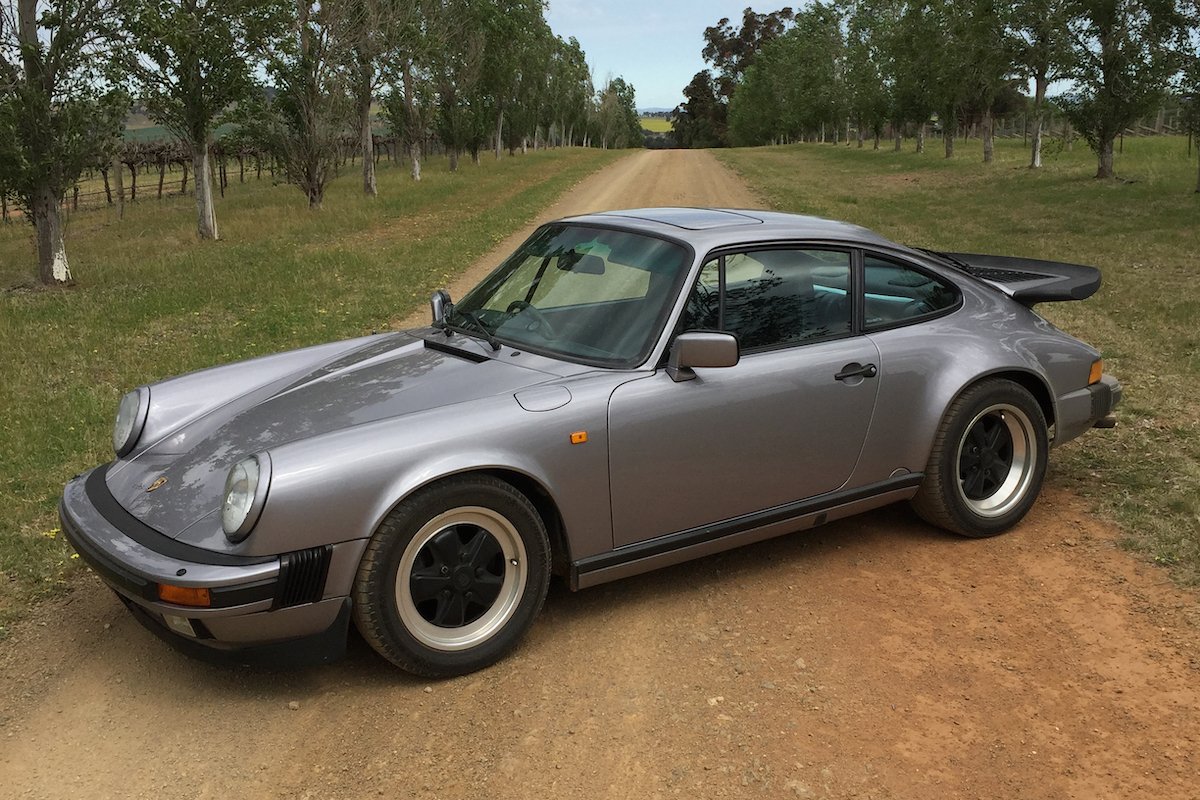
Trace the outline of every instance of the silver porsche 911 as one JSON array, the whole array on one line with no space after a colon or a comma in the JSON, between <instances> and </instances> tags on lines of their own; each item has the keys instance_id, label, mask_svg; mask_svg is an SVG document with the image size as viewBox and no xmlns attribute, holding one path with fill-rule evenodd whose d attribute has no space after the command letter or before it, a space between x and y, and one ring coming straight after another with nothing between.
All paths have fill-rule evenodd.
<instances>
[{"instance_id":1,"label":"silver porsche 911","mask_svg":"<svg viewBox=\"0 0 1200 800\"><path fill-rule=\"evenodd\" d=\"M115 460L68 482L60 506L63 529L78 552L147 627L189 652L238 658L328 660L343 653L351 621L378 652L400 667L433 677L464 673L492 664L515 645L541 609L552 572L580 589L907 500L927 522L971 538L998 534L1017 524L1036 501L1050 448L1113 421L1121 390L1093 348L1065 334L1031 310L1036 303L1085 299L1100 287L1097 269L1055 262L910 249L850 224L779 213L667 208L599 213L547 223L459 303L435 293L432 325L271 355L138 387L121 399L114 432Z\"/></svg>"}]
</instances>

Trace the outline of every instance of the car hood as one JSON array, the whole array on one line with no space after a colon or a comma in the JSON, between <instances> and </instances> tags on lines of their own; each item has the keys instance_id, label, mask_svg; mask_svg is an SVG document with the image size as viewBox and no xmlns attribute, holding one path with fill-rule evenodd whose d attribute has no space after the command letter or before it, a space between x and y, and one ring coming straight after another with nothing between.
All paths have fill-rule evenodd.
<instances>
[{"instance_id":1,"label":"car hood","mask_svg":"<svg viewBox=\"0 0 1200 800\"><path fill-rule=\"evenodd\" d=\"M226 476L232 465L247 456L295 441L359 425L491 396L511 396L516 391L554 378L547 373L484 356L470 343L461 351L442 343L400 335L384 337L324 363L251 390L169 433L131 459L118 462L107 475L108 488L125 509L164 535L179 539L190 526L220 510Z\"/></svg>"}]
</instances>

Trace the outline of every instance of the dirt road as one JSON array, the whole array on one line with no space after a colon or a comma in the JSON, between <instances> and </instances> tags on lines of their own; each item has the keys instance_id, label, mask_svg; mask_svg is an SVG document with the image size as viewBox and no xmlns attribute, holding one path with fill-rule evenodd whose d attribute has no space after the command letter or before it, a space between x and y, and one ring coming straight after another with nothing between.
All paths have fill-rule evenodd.
<instances>
[{"instance_id":1,"label":"dirt road","mask_svg":"<svg viewBox=\"0 0 1200 800\"><path fill-rule=\"evenodd\" d=\"M1001 538L973 542L942 535L899 507L580 593L554 586L542 617L514 656L481 674L433 684L397 673L356 639L346 660L328 667L286 673L216 668L178 656L142 630L94 578L41 612L0 647L0 796L46 798L194 798L291 797L507 798L806 797L917 798L1194 798L1200 795L1200 610L1195 596L1172 588L1163 574L1117 549L1114 529L1090 519L1078 499L1051 486L1023 526ZM607 207L665 203L754 205L754 198L706 153L639 153L586 181L546 216ZM1073 446L1103 447L1102 431Z\"/></svg>"}]
</instances>

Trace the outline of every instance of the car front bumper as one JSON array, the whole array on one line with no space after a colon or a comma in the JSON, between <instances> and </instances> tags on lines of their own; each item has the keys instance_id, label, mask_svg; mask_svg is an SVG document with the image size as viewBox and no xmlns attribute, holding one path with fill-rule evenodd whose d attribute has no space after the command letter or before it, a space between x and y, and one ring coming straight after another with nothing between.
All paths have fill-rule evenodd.
<instances>
[{"instance_id":1,"label":"car front bumper","mask_svg":"<svg viewBox=\"0 0 1200 800\"><path fill-rule=\"evenodd\" d=\"M334 660L344 653L350 615L347 577L366 543L362 541L348 542L268 557L247 557L209 551L179 542L150 528L121 508L109 492L104 478L108 467L99 467L68 482L58 508L63 532L80 557L115 591L139 621L169 643L191 655L241 663L255 662L310 663ZM208 589L211 604L207 608L181 605L160 600L160 586Z\"/></svg>"}]
</instances>

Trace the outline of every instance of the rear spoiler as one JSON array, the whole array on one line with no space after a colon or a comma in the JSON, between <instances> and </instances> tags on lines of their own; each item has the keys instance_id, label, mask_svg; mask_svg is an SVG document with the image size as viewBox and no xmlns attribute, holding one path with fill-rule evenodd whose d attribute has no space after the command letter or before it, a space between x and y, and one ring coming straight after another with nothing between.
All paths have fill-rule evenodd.
<instances>
[{"instance_id":1,"label":"rear spoiler","mask_svg":"<svg viewBox=\"0 0 1200 800\"><path fill-rule=\"evenodd\" d=\"M1042 302L1082 300L1093 295L1101 286L1101 273L1096 267L1033 259L962 253L940 253L963 271L992 285L1026 307Z\"/></svg>"}]
</instances>

